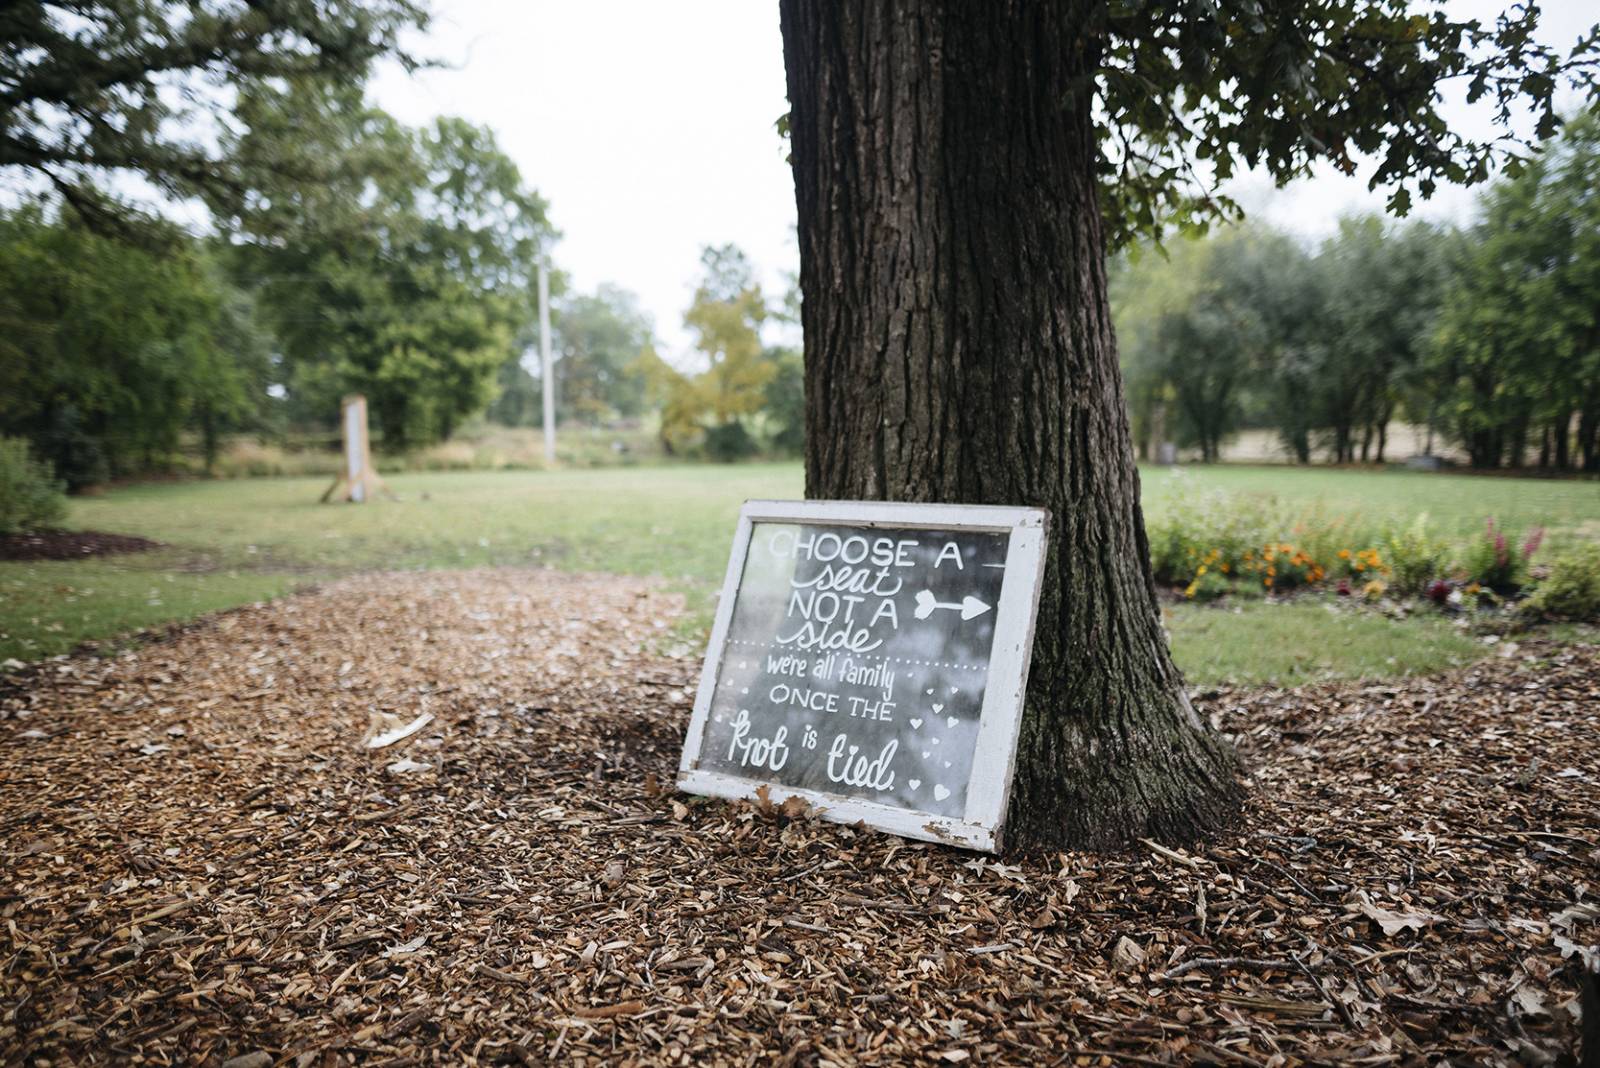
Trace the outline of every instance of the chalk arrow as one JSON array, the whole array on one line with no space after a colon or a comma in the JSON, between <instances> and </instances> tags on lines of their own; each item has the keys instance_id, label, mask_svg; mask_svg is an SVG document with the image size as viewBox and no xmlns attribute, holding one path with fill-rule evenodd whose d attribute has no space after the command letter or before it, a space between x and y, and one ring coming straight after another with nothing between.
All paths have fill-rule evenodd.
<instances>
[{"instance_id":1,"label":"chalk arrow","mask_svg":"<svg viewBox=\"0 0 1600 1068\"><path fill-rule=\"evenodd\" d=\"M959 603L937 601L934 594L928 590L922 590L916 596L916 606L913 615L919 620L928 618L936 609L945 609L959 611L963 621L980 616L990 610L991 606L974 596L968 595Z\"/></svg>"}]
</instances>

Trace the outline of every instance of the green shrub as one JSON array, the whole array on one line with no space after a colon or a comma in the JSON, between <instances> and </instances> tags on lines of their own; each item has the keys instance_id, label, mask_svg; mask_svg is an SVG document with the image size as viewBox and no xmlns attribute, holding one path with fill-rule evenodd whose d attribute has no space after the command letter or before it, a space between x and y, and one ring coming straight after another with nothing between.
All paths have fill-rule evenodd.
<instances>
[{"instance_id":1,"label":"green shrub","mask_svg":"<svg viewBox=\"0 0 1600 1068\"><path fill-rule=\"evenodd\" d=\"M1383 529L1356 512L1333 513L1322 504L1314 504L1287 518L1272 533L1273 539L1288 542L1319 565L1325 573L1336 574L1341 570L1340 560L1350 560L1358 550L1382 545Z\"/></svg>"},{"instance_id":2,"label":"green shrub","mask_svg":"<svg viewBox=\"0 0 1600 1068\"><path fill-rule=\"evenodd\" d=\"M1185 585L1195 578L1201 566L1228 574L1236 574L1246 555L1258 551L1267 538L1272 526L1268 519L1272 505L1271 499L1249 498L1211 492L1189 504L1174 508L1148 526L1152 567L1157 581L1170 585Z\"/></svg>"},{"instance_id":3,"label":"green shrub","mask_svg":"<svg viewBox=\"0 0 1600 1068\"><path fill-rule=\"evenodd\" d=\"M1452 547L1449 542L1431 537L1428 533L1428 515L1420 514L1408 527L1395 529L1385 538L1390 576L1390 585L1396 593L1406 596L1421 596L1432 581L1446 575L1450 569Z\"/></svg>"},{"instance_id":4,"label":"green shrub","mask_svg":"<svg viewBox=\"0 0 1600 1068\"><path fill-rule=\"evenodd\" d=\"M742 422L736 420L708 428L705 433L705 450L708 457L717 462L732 462L749 458L755 455L759 447L757 442Z\"/></svg>"},{"instance_id":5,"label":"green shrub","mask_svg":"<svg viewBox=\"0 0 1600 1068\"><path fill-rule=\"evenodd\" d=\"M1543 541L1543 529L1535 527L1530 529L1520 544L1513 546L1507 532L1497 526L1492 517L1487 520L1484 534L1468 542L1462 558L1463 578L1469 583L1476 583L1500 596L1516 594L1526 580L1528 563Z\"/></svg>"},{"instance_id":6,"label":"green shrub","mask_svg":"<svg viewBox=\"0 0 1600 1068\"><path fill-rule=\"evenodd\" d=\"M1600 621L1600 544L1588 543L1558 558L1551 567L1548 575L1525 601L1523 607L1524 612L1538 618L1576 622Z\"/></svg>"},{"instance_id":7,"label":"green shrub","mask_svg":"<svg viewBox=\"0 0 1600 1068\"><path fill-rule=\"evenodd\" d=\"M0 534L8 534L50 526L59 523L65 516L64 486L55 479L50 466L33 458L28 443L20 438L0 437Z\"/></svg>"},{"instance_id":8,"label":"green shrub","mask_svg":"<svg viewBox=\"0 0 1600 1068\"><path fill-rule=\"evenodd\" d=\"M1234 591L1236 584L1230 581L1226 575L1218 570L1212 570L1202 564L1191 582L1184 589L1185 597L1198 602L1207 602L1216 600Z\"/></svg>"}]
</instances>

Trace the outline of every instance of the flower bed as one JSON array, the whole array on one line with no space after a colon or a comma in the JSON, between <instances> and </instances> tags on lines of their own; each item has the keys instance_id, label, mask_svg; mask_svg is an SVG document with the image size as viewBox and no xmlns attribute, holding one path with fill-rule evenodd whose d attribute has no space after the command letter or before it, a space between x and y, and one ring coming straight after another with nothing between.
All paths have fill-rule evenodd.
<instances>
[{"instance_id":1,"label":"flower bed","mask_svg":"<svg viewBox=\"0 0 1600 1068\"><path fill-rule=\"evenodd\" d=\"M1534 564L1545 534L1534 526L1518 538L1488 517L1482 535L1457 541L1433 537L1425 514L1404 525L1365 523L1359 516L1333 515L1317 510L1288 513L1271 499L1211 494L1150 524L1151 560L1157 581L1192 601L1213 601L1224 597L1273 596L1318 589L1373 601L1388 599L1432 603L1448 610L1502 608L1528 601L1551 570ZM1600 569L1596 554L1578 554L1562 561L1562 583L1586 588L1588 568Z\"/></svg>"}]
</instances>

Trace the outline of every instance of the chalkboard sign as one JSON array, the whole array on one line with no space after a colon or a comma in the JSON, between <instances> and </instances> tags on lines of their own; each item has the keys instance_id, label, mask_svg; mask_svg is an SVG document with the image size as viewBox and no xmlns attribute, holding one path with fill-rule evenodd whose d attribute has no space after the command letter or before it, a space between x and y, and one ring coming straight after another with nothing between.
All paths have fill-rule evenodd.
<instances>
[{"instance_id":1,"label":"chalkboard sign","mask_svg":"<svg viewBox=\"0 0 1600 1068\"><path fill-rule=\"evenodd\" d=\"M997 849L1008 796L1042 570L1046 512L1026 508L850 502L751 501L742 511L680 767L679 786L688 792L731 798L753 798L763 786L773 804L797 795L827 818L877 827L900 835L984 850Z\"/></svg>"}]
</instances>

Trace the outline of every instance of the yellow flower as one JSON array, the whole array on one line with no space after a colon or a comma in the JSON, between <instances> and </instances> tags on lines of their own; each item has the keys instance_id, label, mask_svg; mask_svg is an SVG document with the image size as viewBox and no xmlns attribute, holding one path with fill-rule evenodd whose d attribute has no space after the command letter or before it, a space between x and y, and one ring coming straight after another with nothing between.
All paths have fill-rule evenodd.
<instances>
[{"instance_id":1,"label":"yellow flower","mask_svg":"<svg viewBox=\"0 0 1600 1068\"><path fill-rule=\"evenodd\" d=\"M1337 554L1339 558L1347 560L1351 558L1351 553L1349 549L1340 549Z\"/></svg>"}]
</instances>

